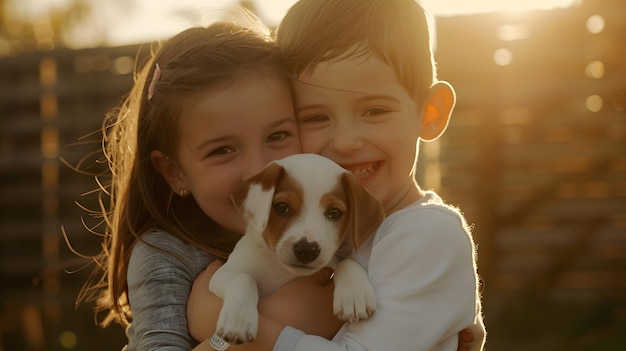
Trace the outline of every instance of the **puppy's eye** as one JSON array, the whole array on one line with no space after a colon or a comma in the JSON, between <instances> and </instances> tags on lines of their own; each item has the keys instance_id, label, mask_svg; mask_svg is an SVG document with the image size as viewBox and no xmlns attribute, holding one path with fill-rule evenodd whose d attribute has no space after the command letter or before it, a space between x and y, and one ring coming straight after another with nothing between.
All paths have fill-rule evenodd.
<instances>
[{"instance_id":1,"label":"puppy's eye","mask_svg":"<svg viewBox=\"0 0 626 351\"><path fill-rule=\"evenodd\" d=\"M325 214L328 219L332 221L336 221L342 218L343 216L343 212L340 210L336 208L332 208L328 210L327 210Z\"/></svg>"},{"instance_id":2,"label":"puppy's eye","mask_svg":"<svg viewBox=\"0 0 626 351\"><path fill-rule=\"evenodd\" d=\"M290 210L289 206L286 203L282 202L278 202L273 205L274 210L280 215L285 216L286 216L289 214Z\"/></svg>"}]
</instances>

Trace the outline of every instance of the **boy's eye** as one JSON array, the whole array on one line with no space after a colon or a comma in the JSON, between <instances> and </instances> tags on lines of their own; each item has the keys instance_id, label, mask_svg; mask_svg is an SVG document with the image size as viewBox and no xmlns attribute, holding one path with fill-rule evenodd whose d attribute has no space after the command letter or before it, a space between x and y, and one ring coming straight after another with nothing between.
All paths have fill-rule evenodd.
<instances>
[{"instance_id":1,"label":"boy's eye","mask_svg":"<svg viewBox=\"0 0 626 351\"><path fill-rule=\"evenodd\" d=\"M283 140L290 136L290 133L284 131L280 131L272 134L267 138L267 142L271 143L274 142L278 142Z\"/></svg>"},{"instance_id":2,"label":"boy's eye","mask_svg":"<svg viewBox=\"0 0 626 351\"><path fill-rule=\"evenodd\" d=\"M383 114L389 112L388 110L380 108L370 108L363 114L366 116L374 116Z\"/></svg>"}]
</instances>

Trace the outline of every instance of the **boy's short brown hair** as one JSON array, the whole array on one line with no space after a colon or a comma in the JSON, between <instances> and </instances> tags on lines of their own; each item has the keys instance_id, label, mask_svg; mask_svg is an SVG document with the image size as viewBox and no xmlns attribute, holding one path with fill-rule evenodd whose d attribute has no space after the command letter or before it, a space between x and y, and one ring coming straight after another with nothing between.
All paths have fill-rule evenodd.
<instances>
[{"instance_id":1,"label":"boy's short brown hair","mask_svg":"<svg viewBox=\"0 0 626 351\"><path fill-rule=\"evenodd\" d=\"M318 63L346 58L375 54L394 69L400 82L419 104L436 79L436 68L431 45L430 24L429 17L421 6L414 0L299 0L289 10L277 30L277 40L288 66L290 73L297 76L303 73L310 73Z\"/></svg>"}]
</instances>

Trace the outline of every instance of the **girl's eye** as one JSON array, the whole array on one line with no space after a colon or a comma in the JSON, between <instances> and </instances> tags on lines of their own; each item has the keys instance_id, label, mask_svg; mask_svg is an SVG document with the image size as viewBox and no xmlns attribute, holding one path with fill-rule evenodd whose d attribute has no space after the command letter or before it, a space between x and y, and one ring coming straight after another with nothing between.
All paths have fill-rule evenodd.
<instances>
[{"instance_id":1,"label":"girl's eye","mask_svg":"<svg viewBox=\"0 0 626 351\"><path fill-rule=\"evenodd\" d=\"M312 115L305 117L302 121L306 123L316 123L323 122L329 120L328 116L320 114L318 115Z\"/></svg>"},{"instance_id":2,"label":"girl's eye","mask_svg":"<svg viewBox=\"0 0 626 351\"><path fill-rule=\"evenodd\" d=\"M234 148L227 146L223 146L225 147L220 147L215 149L208 153L207 157L209 157L221 156L226 155L235 152Z\"/></svg>"},{"instance_id":3,"label":"girl's eye","mask_svg":"<svg viewBox=\"0 0 626 351\"><path fill-rule=\"evenodd\" d=\"M272 134L267 138L267 142L271 143L274 142L278 142L283 140L290 136L290 133L284 131L280 131Z\"/></svg>"},{"instance_id":4,"label":"girl's eye","mask_svg":"<svg viewBox=\"0 0 626 351\"><path fill-rule=\"evenodd\" d=\"M363 114L366 116L375 116L387 113L388 112L389 112L388 110L380 108L370 108Z\"/></svg>"}]
</instances>

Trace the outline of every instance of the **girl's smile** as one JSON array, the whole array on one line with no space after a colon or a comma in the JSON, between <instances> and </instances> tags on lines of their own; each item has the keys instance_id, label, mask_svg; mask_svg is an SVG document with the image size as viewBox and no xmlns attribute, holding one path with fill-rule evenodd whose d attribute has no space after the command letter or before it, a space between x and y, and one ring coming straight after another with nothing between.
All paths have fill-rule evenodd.
<instances>
[{"instance_id":1,"label":"girl's smile","mask_svg":"<svg viewBox=\"0 0 626 351\"><path fill-rule=\"evenodd\" d=\"M243 221L233 206L230 196L234 186L244 179L256 174L270 161L300 152L300 147L289 87L285 81L276 78L253 75L241 79L218 91L209 91L198 96L181 119L179 160L181 168L181 179L198 204L207 215L226 228L233 231L243 233L244 229Z\"/></svg>"}]
</instances>

